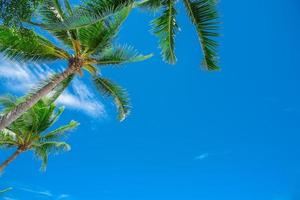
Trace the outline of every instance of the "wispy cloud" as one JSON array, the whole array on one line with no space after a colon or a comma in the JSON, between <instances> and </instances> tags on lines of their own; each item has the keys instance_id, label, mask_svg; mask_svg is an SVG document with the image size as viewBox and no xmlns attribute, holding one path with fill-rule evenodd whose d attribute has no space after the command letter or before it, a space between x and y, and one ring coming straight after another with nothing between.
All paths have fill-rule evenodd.
<instances>
[{"instance_id":1,"label":"wispy cloud","mask_svg":"<svg viewBox=\"0 0 300 200\"><path fill-rule=\"evenodd\" d=\"M35 190L27 188L18 188L23 191L28 192L39 195L49 197L53 197L53 194L49 191L47 190L43 191Z\"/></svg>"},{"instance_id":2,"label":"wispy cloud","mask_svg":"<svg viewBox=\"0 0 300 200\"><path fill-rule=\"evenodd\" d=\"M211 155L208 153L203 153L195 157L195 160L203 160L209 157Z\"/></svg>"},{"instance_id":3,"label":"wispy cloud","mask_svg":"<svg viewBox=\"0 0 300 200\"><path fill-rule=\"evenodd\" d=\"M27 188L19 188L19 190L21 190L25 192L32 193L32 194L41 196L46 197L49 199L56 200L65 200L70 199L71 196L68 194L58 194L60 195L54 194L48 190L38 190Z\"/></svg>"},{"instance_id":4,"label":"wispy cloud","mask_svg":"<svg viewBox=\"0 0 300 200\"><path fill-rule=\"evenodd\" d=\"M62 194L58 196L57 199L58 200L66 199L70 198L70 195L68 194Z\"/></svg>"},{"instance_id":5,"label":"wispy cloud","mask_svg":"<svg viewBox=\"0 0 300 200\"><path fill-rule=\"evenodd\" d=\"M3 200L18 200L16 198L8 197L3 197Z\"/></svg>"},{"instance_id":6,"label":"wispy cloud","mask_svg":"<svg viewBox=\"0 0 300 200\"><path fill-rule=\"evenodd\" d=\"M3 60L3 58L0 62L0 75L1 85L7 89L8 93L11 92L19 94L24 94L32 89L36 85L41 81L47 79L51 75L55 73L55 71L49 67L45 65L29 64L31 65L21 64L13 61ZM103 104L99 102L93 93L91 88L86 85L79 79L75 78L75 79L71 85L71 87L64 92L57 101L58 103L66 106L67 107L81 111L91 116L105 116L105 110Z\"/></svg>"}]
</instances>

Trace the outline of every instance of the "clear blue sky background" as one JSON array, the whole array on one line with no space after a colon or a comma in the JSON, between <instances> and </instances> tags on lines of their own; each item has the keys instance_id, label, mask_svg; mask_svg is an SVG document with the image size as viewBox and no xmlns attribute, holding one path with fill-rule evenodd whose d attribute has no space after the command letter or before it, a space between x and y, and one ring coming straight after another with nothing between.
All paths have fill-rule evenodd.
<instances>
[{"instance_id":1,"label":"clear blue sky background","mask_svg":"<svg viewBox=\"0 0 300 200\"><path fill-rule=\"evenodd\" d=\"M178 35L176 48L179 61L176 66L170 66L161 62L156 38L149 33L149 22L152 17L146 13L134 11L122 29L119 40L133 45L143 53L155 52L155 57L145 62L126 66L120 69L105 69L102 74L120 83L130 92L134 111L122 124L115 120L115 110L109 101L104 101L108 114L105 118L97 119L85 115L80 112L69 110L64 114L61 123L73 119L80 121L82 125L68 138L73 147L71 152L50 158L46 174L39 171L39 162L29 153L20 156L6 171L0 180L1 186L14 186L15 190L6 195L14 199L29 200L35 199L106 200L252 200L300 200L300 138L299 134L300 100L299 90L300 80L300 20L300 3L296 0L233 0L220 2L219 7L223 24L220 53L222 71L215 73L204 72L200 67L201 54L196 35L185 14L184 8L180 4L178 19L182 29ZM0 152L0 158L7 156L9 152ZM19 188L26 188L32 190L27 192ZM70 196L62 199L62 194ZM45 191L38 195L37 191Z\"/></svg>"}]
</instances>

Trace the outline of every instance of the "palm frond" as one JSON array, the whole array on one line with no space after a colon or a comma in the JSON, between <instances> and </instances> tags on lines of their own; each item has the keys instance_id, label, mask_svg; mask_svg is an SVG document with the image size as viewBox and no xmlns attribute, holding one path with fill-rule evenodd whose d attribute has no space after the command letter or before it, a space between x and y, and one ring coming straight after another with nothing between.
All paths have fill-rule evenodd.
<instances>
[{"instance_id":1,"label":"palm frond","mask_svg":"<svg viewBox=\"0 0 300 200\"><path fill-rule=\"evenodd\" d=\"M8 129L2 129L4 130L0 131L0 147L3 147L8 148L13 147L17 145L16 136L17 134L14 132Z\"/></svg>"},{"instance_id":2,"label":"palm frond","mask_svg":"<svg viewBox=\"0 0 300 200\"><path fill-rule=\"evenodd\" d=\"M0 51L8 58L12 59L16 59L20 61L36 61L64 59L68 58L68 54L63 50L57 47L51 43L46 39L38 35L32 31L28 29L24 28L16 30L12 28L8 28L4 26L0 26Z\"/></svg>"},{"instance_id":3,"label":"palm frond","mask_svg":"<svg viewBox=\"0 0 300 200\"><path fill-rule=\"evenodd\" d=\"M164 0L143 0L135 3L136 7L152 11L156 11L160 10L163 5Z\"/></svg>"},{"instance_id":4,"label":"palm frond","mask_svg":"<svg viewBox=\"0 0 300 200\"><path fill-rule=\"evenodd\" d=\"M215 1L211 0L183 0L187 11L190 18L192 22L196 27L198 35L204 55L203 65L206 69L211 70L219 70L218 63L218 57L217 50L218 44L215 39L218 35L219 37L218 30L219 28L218 15Z\"/></svg>"},{"instance_id":5,"label":"palm frond","mask_svg":"<svg viewBox=\"0 0 300 200\"><path fill-rule=\"evenodd\" d=\"M69 15L72 15L73 13L73 9L72 8L69 0L64 0L64 4L67 11Z\"/></svg>"},{"instance_id":6,"label":"palm frond","mask_svg":"<svg viewBox=\"0 0 300 200\"><path fill-rule=\"evenodd\" d=\"M162 15L156 19L152 21L153 30L154 34L158 37L160 41L159 42L162 53L164 60L172 64L176 63L175 48L175 36L179 29L176 19L176 16L177 12L175 8L175 0L168 0L164 1L164 2Z\"/></svg>"},{"instance_id":7,"label":"palm frond","mask_svg":"<svg viewBox=\"0 0 300 200\"><path fill-rule=\"evenodd\" d=\"M75 121L71 121L69 124L61 126L58 128L50 132L44 136L43 135L42 140L46 141L50 141L58 139L66 132L70 131L76 128L79 124L79 123Z\"/></svg>"},{"instance_id":8,"label":"palm frond","mask_svg":"<svg viewBox=\"0 0 300 200\"><path fill-rule=\"evenodd\" d=\"M86 27L80 28L79 31L79 38L81 43L84 48L84 52L87 54L96 54L100 52L104 49L111 45L112 41L115 37L119 31L120 28L123 23L127 18L131 10L131 7L126 7L112 16L107 18L106 19Z\"/></svg>"},{"instance_id":9,"label":"palm frond","mask_svg":"<svg viewBox=\"0 0 300 200\"><path fill-rule=\"evenodd\" d=\"M110 80L97 76L95 76L93 80L96 87L100 93L108 97L112 97L118 109L119 113L119 120L122 121L127 117L130 112L130 108L129 99L127 92L124 89L110 81Z\"/></svg>"},{"instance_id":10,"label":"palm frond","mask_svg":"<svg viewBox=\"0 0 300 200\"><path fill-rule=\"evenodd\" d=\"M86 65L85 64L82 68L89 72L91 75L96 75L98 73L98 69L94 66L90 64Z\"/></svg>"},{"instance_id":11,"label":"palm frond","mask_svg":"<svg viewBox=\"0 0 300 200\"><path fill-rule=\"evenodd\" d=\"M3 108L2 113L6 113L12 110L17 104L17 98L11 95L3 95L5 96L1 96L0 99L0 105L4 107Z\"/></svg>"},{"instance_id":12,"label":"palm frond","mask_svg":"<svg viewBox=\"0 0 300 200\"><path fill-rule=\"evenodd\" d=\"M14 188L11 187L10 187L0 190L0 194L2 194L12 190Z\"/></svg>"},{"instance_id":13,"label":"palm frond","mask_svg":"<svg viewBox=\"0 0 300 200\"><path fill-rule=\"evenodd\" d=\"M61 30L49 29L46 24L60 23L64 21L64 20L67 16L63 10L62 5L61 5L59 0L44 0L38 11L44 24L42 28L46 29L47 30L65 45L72 48L73 44L72 40L76 38L76 34L73 30L72 32L65 30Z\"/></svg>"},{"instance_id":14,"label":"palm frond","mask_svg":"<svg viewBox=\"0 0 300 200\"><path fill-rule=\"evenodd\" d=\"M58 142L53 141L49 142L44 142L40 144L33 144L34 151L36 156L42 160L42 164L41 168L44 172L46 169L46 168L48 161L48 157L49 153L53 152L55 153L59 153L62 151L68 151L71 149L70 145L64 142Z\"/></svg>"},{"instance_id":15,"label":"palm frond","mask_svg":"<svg viewBox=\"0 0 300 200\"><path fill-rule=\"evenodd\" d=\"M88 0L90 1L85 1L85 3L76 9L71 16L66 18L63 22L55 23L51 23L47 24L47 27L51 29L62 30L68 30L85 27L85 26L89 26L111 16L119 11L123 10L122 9L132 5L133 4L133 0Z\"/></svg>"},{"instance_id":16,"label":"palm frond","mask_svg":"<svg viewBox=\"0 0 300 200\"><path fill-rule=\"evenodd\" d=\"M152 57L152 54L146 55L142 55L137 52L133 47L129 46L120 46L118 47L114 47L108 48L104 50L103 51L98 58L95 58L95 60L96 64L101 65L117 65L134 62L138 62L143 61Z\"/></svg>"},{"instance_id":17,"label":"palm frond","mask_svg":"<svg viewBox=\"0 0 300 200\"><path fill-rule=\"evenodd\" d=\"M70 84L74 78L74 75L72 75L70 76L59 84L52 92L52 93L49 94L48 99L49 99L49 103L54 103L66 89Z\"/></svg>"}]
</instances>

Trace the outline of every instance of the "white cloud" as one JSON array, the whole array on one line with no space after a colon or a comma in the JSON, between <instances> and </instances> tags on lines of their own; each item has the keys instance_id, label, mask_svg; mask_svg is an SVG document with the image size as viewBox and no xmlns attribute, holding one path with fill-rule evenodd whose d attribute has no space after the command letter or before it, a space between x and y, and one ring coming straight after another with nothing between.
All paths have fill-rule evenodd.
<instances>
[{"instance_id":1,"label":"white cloud","mask_svg":"<svg viewBox=\"0 0 300 200\"><path fill-rule=\"evenodd\" d=\"M208 153L205 153L201 154L195 157L195 160L203 160L207 158L207 156L208 158L210 154Z\"/></svg>"},{"instance_id":2,"label":"white cloud","mask_svg":"<svg viewBox=\"0 0 300 200\"><path fill-rule=\"evenodd\" d=\"M11 92L24 94L32 89L36 85L41 81L46 79L51 75L55 73L55 71L49 67L45 65L41 65L33 64L30 65L20 64L16 62L2 59L0 62L0 75L1 85L5 87L9 93ZM79 79L75 78L70 88L67 89L60 97L57 101L58 103L66 106L67 107L81 111L91 116L105 116L105 110L103 104L99 102L93 93L90 87L86 85Z\"/></svg>"}]
</instances>

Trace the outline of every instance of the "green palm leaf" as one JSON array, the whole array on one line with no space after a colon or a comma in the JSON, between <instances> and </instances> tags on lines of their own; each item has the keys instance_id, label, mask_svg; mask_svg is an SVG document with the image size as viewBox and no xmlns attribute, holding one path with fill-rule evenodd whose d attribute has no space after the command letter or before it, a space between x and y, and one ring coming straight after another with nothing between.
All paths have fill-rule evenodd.
<instances>
[{"instance_id":1,"label":"green palm leaf","mask_svg":"<svg viewBox=\"0 0 300 200\"><path fill-rule=\"evenodd\" d=\"M63 10L62 6L58 0L44 0L39 9L38 12L40 15L43 22L43 23L48 24L59 23L63 22L66 17L67 17ZM47 25L43 25L43 27L47 30L64 44L70 47L72 47L72 38L76 38L76 34L74 31L70 32L65 30L61 30L47 29ZM72 8L67 8L70 9Z\"/></svg>"},{"instance_id":2,"label":"green palm leaf","mask_svg":"<svg viewBox=\"0 0 300 200\"><path fill-rule=\"evenodd\" d=\"M94 24L102 20L111 16L119 11L123 10L122 9L132 5L133 4L133 0L92 0L88 1L85 1L85 3L77 9L73 11L73 14L69 17L66 18L63 22L57 23L51 23L47 24L47 27L51 29L69 30L72 29L80 28Z\"/></svg>"},{"instance_id":3,"label":"green palm leaf","mask_svg":"<svg viewBox=\"0 0 300 200\"><path fill-rule=\"evenodd\" d=\"M163 11L160 17L159 17L152 22L154 34L159 38L160 42L159 41L162 52L162 55L165 60L170 63L173 64L176 62L176 58L174 50L175 50L175 37L176 33L178 30L178 26L176 20L176 15L177 13L175 7L175 0L166 0L162 2L164 3L163 7Z\"/></svg>"},{"instance_id":4,"label":"green palm leaf","mask_svg":"<svg viewBox=\"0 0 300 200\"><path fill-rule=\"evenodd\" d=\"M57 47L44 38L38 35L32 31L28 29L23 28L19 30L15 30L11 28L8 28L4 26L0 26L0 52L4 54L8 58L12 59L16 59L20 61L35 61L50 60L54 60L68 58L68 54L63 50Z\"/></svg>"},{"instance_id":5,"label":"green palm leaf","mask_svg":"<svg viewBox=\"0 0 300 200\"><path fill-rule=\"evenodd\" d=\"M141 9L146 9L152 11L158 11L163 5L164 0L143 0L141 1L136 3L135 5L138 7L143 8Z\"/></svg>"},{"instance_id":6,"label":"green palm leaf","mask_svg":"<svg viewBox=\"0 0 300 200\"><path fill-rule=\"evenodd\" d=\"M47 141L56 140L54 139L59 139L60 135L61 137L65 132L70 131L76 128L79 124L79 123L75 121L71 121L69 124L61 126L58 128L50 132L44 136L43 135L43 140Z\"/></svg>"},{"instance_id":7,"label":"green palm leaf","mask_svg":"<svg viewBox=\"0 0 300 200\"><path fill-rule=\"evenodd\" d=\"M203 65L209 70L219 70L218 64L217 49L218 43L213 39L218 36L218 15L216 8L216 3L212 0L183 0L184 4L193 24L195 25L197 30L198 36L200 40L201 46L204 53L204 58Z\"/></svg>"},{"instance_id":8,"label":"green palm leaf","mask_svg":"<svg viewBox=\"0 0 300 200\"><path fill-rule=\"evenodd\" d=\"M122 121L123 121L130 112L130 108L129 99L127 92L124 89L110 81L110 80L97 76L95 76L94 79L94 83L99 92L106 96L111 97L113 98L116 105L118 109L119 113L119 120Z\"/></svg>"},{"instance_id":9,"label":"green palm leaf","mask_svg":"<svg viewBox=\"0 0 300 200\"><path fill-rule=\"evenodd\" d=\"M53 141L49 142L44 142L40 144L34 144L32 145L34 149L35 153L36 156L42 160L42 164L41 168L44 172L46 169L46 168L48 161L48 157L49 153L59 153L62 151L70 151L71 149L70 145L64 142L58 142Z\"/></svg>"},{"instance_id":10,"label":"green palm leaf","mask_svg":"<svg viewBox=\"0 0 300 200\"><path fill-rule=\"evenodd\" d=\"M131 10L131 7L126 7L112 16L102 21L96 23L89 26L85 27L79 29L79 38L84 50L87 54L96 54L100 52L111 44L112 41L115 37L119 31L120 28L123 23L127 18Z\"/></svg>"},{"instance_id":11,"label":"green palm leaf","mask_svg":"<svg viewBox=\"0 0 300 200\"><path fill-rule=\"evenodd\" d=\"M54 103L59 97L66 89L71 83L74 78L74 75L72 75L70 76L56 87L52 92L53 93L49 94L49 103Z\"/></svg>"},{"instance_id":12,"label":"green palm leaf","mask_svg":"<svg viewBox=\"0 0 300 200\"><path fill-rule=\"evenodd\" d=\"M10 187L2 190L0 190L0 194L2 194L12 190L14 188Z\"/></svg>"},{"instance_id":13,"label":"green palm leaf","mask_svg":"<svg viewBox=\"0 0 300 200\"><path fill-rule=\"evenodd\" d=\"M95 58L96 64L101 65L117 65L134 62L138 62L143 61L153 56L151 55L153 54L146 55L142 55L138 53L135 49L129 46L121 46L119 47L114 47L103 50L103 51L99 57L100 58Z\"/></svg>"}]
</instances>

